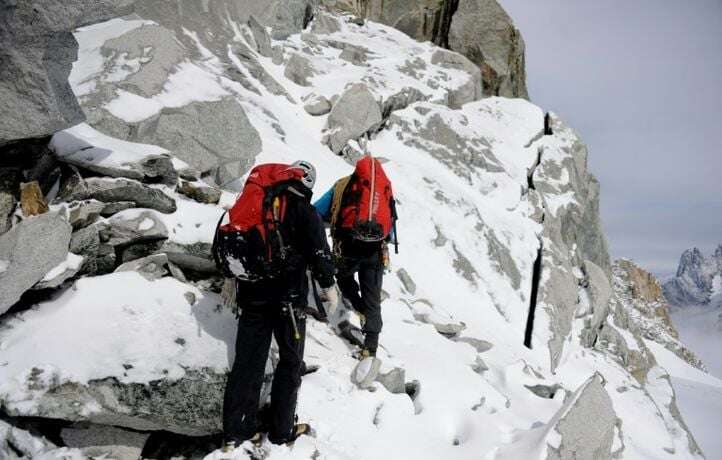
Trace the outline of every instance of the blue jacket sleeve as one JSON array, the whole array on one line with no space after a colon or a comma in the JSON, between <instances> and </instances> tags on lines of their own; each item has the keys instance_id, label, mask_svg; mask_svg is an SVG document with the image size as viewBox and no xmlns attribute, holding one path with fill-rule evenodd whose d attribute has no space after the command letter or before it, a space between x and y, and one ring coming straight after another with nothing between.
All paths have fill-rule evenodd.
<instances>
[{"instance_id":1,"label":"blue jacket sleeve","mask_svg":"<svg viewBox=\"0 0 722 460\"><path fill-rule=\"evenodd\" d=\"M334 192L334 188L332 187L313 204L316 209L326 223L331 220L331 208L333 197Z\"/></svg>"}]
</instances>

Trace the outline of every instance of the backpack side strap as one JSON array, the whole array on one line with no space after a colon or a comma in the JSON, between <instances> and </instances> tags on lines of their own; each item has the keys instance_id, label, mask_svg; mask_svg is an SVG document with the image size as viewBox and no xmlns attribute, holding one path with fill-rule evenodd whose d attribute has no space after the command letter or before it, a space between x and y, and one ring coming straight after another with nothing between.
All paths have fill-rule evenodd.
<instances>
[{"instance_id":1,"label":"backpack side strap","mask_svg":"<svg viewBox=\"0 0 722 460\"><path fill-rule=\"evenodd\" d=\"M350 183L352 176L347 176L338 180L335 184L331 207L331 217L330 224L332 237L335 237L337 223L342 204L344 192Z\"/></svg>"}]
</instances>

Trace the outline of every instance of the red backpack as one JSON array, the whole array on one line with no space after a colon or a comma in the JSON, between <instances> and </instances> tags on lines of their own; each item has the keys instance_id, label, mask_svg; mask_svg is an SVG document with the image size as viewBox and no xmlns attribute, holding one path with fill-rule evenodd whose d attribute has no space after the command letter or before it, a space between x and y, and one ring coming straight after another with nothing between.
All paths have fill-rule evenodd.
<instances>
[{"instance_id":1,"label":"red backpack","mask_svg":"<svg viewBox=\"0 0 722 460\"><path fill-rule=\"evenodd\" d=\"M217 266L226 276L248 281L256 281L276 278L284 272L289 248L284 243L281 227L286 214L287 198L285 193L291 185L301 185L300 181L303 177L304 170L284 164L264 164L255 167L248 176L241 194L229 212L229 223L221 225L224 215L218 223L213 243L213 255Z\"/></svg>"},{"instance_id":2,"label":"red backpack","mask_svg":"<svg viewBox=\"0 0 722 460\"><path fill-rule=\"evenodd\" d=\"M381 241L387 238L394 226L396 215L391 183L378 160L369 155L359 160L356 164L354 173L348 178L342 179L337 183L332 208L332 230L341 229L347 230L354 239L367 242Z\"/></svg>"}]
</instances>

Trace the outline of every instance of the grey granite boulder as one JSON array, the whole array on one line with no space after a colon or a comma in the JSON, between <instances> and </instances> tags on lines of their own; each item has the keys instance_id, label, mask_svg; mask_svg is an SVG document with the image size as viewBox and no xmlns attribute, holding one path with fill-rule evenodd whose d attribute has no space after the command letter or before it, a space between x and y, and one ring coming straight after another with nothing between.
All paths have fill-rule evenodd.
<instances>
[{"instance_id":1,"label":"grey granite boulder","mask_svg":"<svg viewBox=\"0 0 722 460\"><path fill-rule=\"evenodd\" d=\"M334 106L330 113L327 124L328 145L334 153L339 153L348 141L356 139L378 127L382 121L382 117L379 105L365 84L358 83L349 86Z\"/></svg>"},{"instance_id":2,"label":"grey granite boulder","mask_svg":"<svg viewBox=\"0 0 722 460\"><path fill-rule=\"evenodd\" d=\"M461 70L469 74L469 79L462 85L449 91L447 103L450 108L457 109L466 103L475 101L481 99L482 95L482 77L480 69L474 65L471 61L462 55L448 50L438 49L432 54L431 63L447 68Z\"/></svg>"},{"instance_id":3,"label":"grey granite boulder","mask_svg":"<svg viewBox=\"0 0 722 460\"><path fill-rule=\"evenodd\" d=\"M312 77L315 73L313 68L308 58L294 52L286 64L284 72L284 76L298 85L303 86L310 86L308 79Z\"/></svg>"},{"instance_id":4,"label":"grey granite boulder","mask_svg":"<svg viewBox=\"0 0 722 460\"><path fill-rule=\"evenodd\" d=\"M515 27L510 17L496 0L459 0L457 9L451 22L448 37L449 48L466 56L481 69L484 85L484 95L509 97L527 97L525 66L525 45L520 33Z\"/></svg>"},{"instance_id":5,"label":"grey granite boulder","mask_svg":"<svg viewBox=\"0 0 722 460\"><path fill-rule=\"evenodd\" d=\"M564 406L555 415L550 423L550 429L554 429L561 438L560 446L548 446L547 452L549 460L609 460L613 457L611 452L617 418L612 404L612 400L603 386L601 377L597 374L588 379L566 402Z\"/></svg>"},{"instance_id":6,"label":"grey granite boulder","mask_svg":"<svg viewBox=\"0 0 722 460\"><path fill-rule=\"evenodd\" d=\"M0 145L18 139L46 136L82 121L84 116L68 83L71 67L77 56L77 43L70 31L78 27L129 13L135 0L101 0L90 2L79 0L48 0L43 2L7 1L0 6L0 98L3 102L3 113L13 115L0 117Z\"/></svg>"},{"instance_id":7,"label":"grey granite boulder","mask_svg":"<svg viewBox=\"0 0 722 460\"><path fill-rule=\"evenodd\" d=\"M151 433L136 432L111 426L95 425L61 428L60 436L67 447L79 449L84 455L94 458L106 458L118 460L136 460L140 458L145 444Z\"/></svg>"},{"instance_id":8,"label":"grey granite boulder","mask_svg":"<svg viewBox=\"0 0 722 460\"><path fill-rule=\"evenodd\" d=\"M271 39L265 26L258 21L255 16L251 15L248 21L248 25L251 31L256 46L256 50L261 56L268 57L272 57L272 48Z\"/></svg>"},{"instance_id":9,"label":"grey granite boulder","mask_svg":"<svg viewBox=\"0 0 722 460\"><path fill-rule=\"evenodd\" d=\"M183 269L190 270L196 272L209 274L216 273L217 269L211 253L211 244L203 242L187 243L180 243L169 240L165 240L159 251L167 254L169 261Z\"/></svg>"},{"instance_id":10,"label":"grey granite boulder","mask_svg":"<svg viewBox=\"0 0 722 460\"><path fill-rule=\"evenodd\" d=\"M81 270L85 261L84 257L72 253L68 253L66 260L62 262L51 270L32 288L36 290L57 288L67 281L75 277Z\"/></svg>"},{"instance_id":11,"label":"grey granite boulder","mask_svg":"<svg viewBox=\"0 0 722 460\"><path fill-rule=\"evenodd\" d=\"M220 185L239 177L253 164L255 157L261 150L262 145L260 136L249 120L240 104L232 97L213 102L195 102L181 108L163 109L160 114L137 125L137 140L146 143L155 144L165 148L200 172L204 176Z\"/></svg>"},{"instance_id":12,"label":"grey granite boulder","mask_svg":"<svg viewBox=\"0 0 722 460\"><path fill-rule=\"evenodd\" d=\"M12 221L11 216L15 208L16 203L19 196L20 188L20 184L23 180L20 168L11 167L9 168L0 168L0 235L4 233L10 229L12 225Z\"/></svg>"},{"instance_id":13,"label":"grey granite boulder","mask_svg":"<svg viewBox=\"0 0 722 460\"><path fill-rule=\"evenodd\" d=\"M115 272L132 271L138 272L145 278L152 281L153 280L161 278L169 273L165 268L168 264L168 258L166 254L161 253L148 256L144 258L131 261L122 264L114 270Z\"/></svg>"},{"instance_id":14,"label":"grey granite boulder","mask_svg":"<svg viewBox=\"0 0 722 460\"><path fill-rule=\"evenodd\" d=\"M375 379L380 383L391 393L398 394L402 394L406 392L405 374L405 370L398 367L396 367L386 373L379 373Z\"/></svg>"},{"instance_id":15,"label":"grey granite boulder","mask_svg":"<svg viewBox=\"0 0 722 460\"><path fill-rule=\"evenodd\" d=\"M161 240L168 238L168 230L161 220L151 211L143 211L139 213L134 212L129 214L123 213L118 214L109 219L104 227L100 231L100 238L101 242L113 246L124 246L142 242Z\"/></svg>"},{"instance_id":16,"label":"grey granite boulder","mask_svg":"<svg viewBox=\"0 0 722 460\"><path fill-rule=\"evenodd\" d=\"M79 201L69 203L68 208L68 219L74 231L94 223L99 218L106 205L99 201L92 199L89 200Z\"/></svg>"},{"instance_id":17,"label":"grey granite boulder","mask_svg":"<svg viewBox=\"0 0 722 460\"><path fill-rule=\"evenodd\" d=\"M127 179L88 178L84 180L82 185L72 191L69 198L78 200L93 199L106 203L113 202L121 202L134 201L138 207L153 209L168 214L177 211L175 200L159 189L150 187L139 182Z\"/></svg>"},{"instance_id":18,"label":"grey granite boulder","mask_svg":"<svg viewBox=\"0 0 722 460\"><path fill-rule=\"evenodd\" d=\"M308 99L304 105L304 110L308 113L313 116L321 116L326 114L330 112L332 107L331 103L325 96L314 95Z\"/></svg>"},{"instance_id":19,"label":"grey granite boulder","mask_svg":"<svg viewBox=\"0 0 722 460\"><path fill-rule=\"evenodd\" d=\"M22 294L31 288L51 270L65 260L68 253L68 248L71 236L71 226L63 217L56 213L47 213L24 220L0 237L0 314L6 311L19 300Z\"/></svg>"},{"instance_id":20,"label":"grey granite boulder","mask_svg":"<svg viewBox=\"0 0 722 460\"><path fill-rule=\"evenodd\" d=\"M214 187L205 184L201 182L196 182L182 181L178 188L178 192L200 203L213 204L217 204L221 197L221 191Z\"/></svg>"}]
</instances>

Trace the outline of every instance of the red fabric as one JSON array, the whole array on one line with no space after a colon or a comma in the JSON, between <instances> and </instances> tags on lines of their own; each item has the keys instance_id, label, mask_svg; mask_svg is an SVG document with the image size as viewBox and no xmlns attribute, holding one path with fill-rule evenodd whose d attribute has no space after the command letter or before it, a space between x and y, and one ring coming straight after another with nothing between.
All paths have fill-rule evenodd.
<instances>
[{"instance_id":1,"label":"red fabric","mask_svg":"<svg viewBox=\"0 0 722 460\"><path fill-rule=\"evenodd\" d=\"M390 234L392 227L392 219L391 200L393 195L391 183L379 161L371 156L365 156L356 163L354 176L347 191L352 198L340 209L340 227L347 229L353 229L357 224L370 221L379 223L383 230L384 238ZM372 185L374 190L372 197Z\"/></svg>"},{"instance_id":2,"label":"red fabric","mask_svg":"<svg viewBox=\"0 0 722 460\"><path fill-rule=\"evenodd\" d=\"M255 167L249 175L239 198L229 212L229 223L221 227L221 231L241 231L246 232L256 226L265 241L265 235L264 221L272 225L273 219L272 211L268 209L264 217L263 209L267 188L277 184L291 180L301 180L305 173L301 168L294 168L285 164L263 164ZM285 198L281 203L280 221L285 213Z\"/></svg>"}]
</instances>

